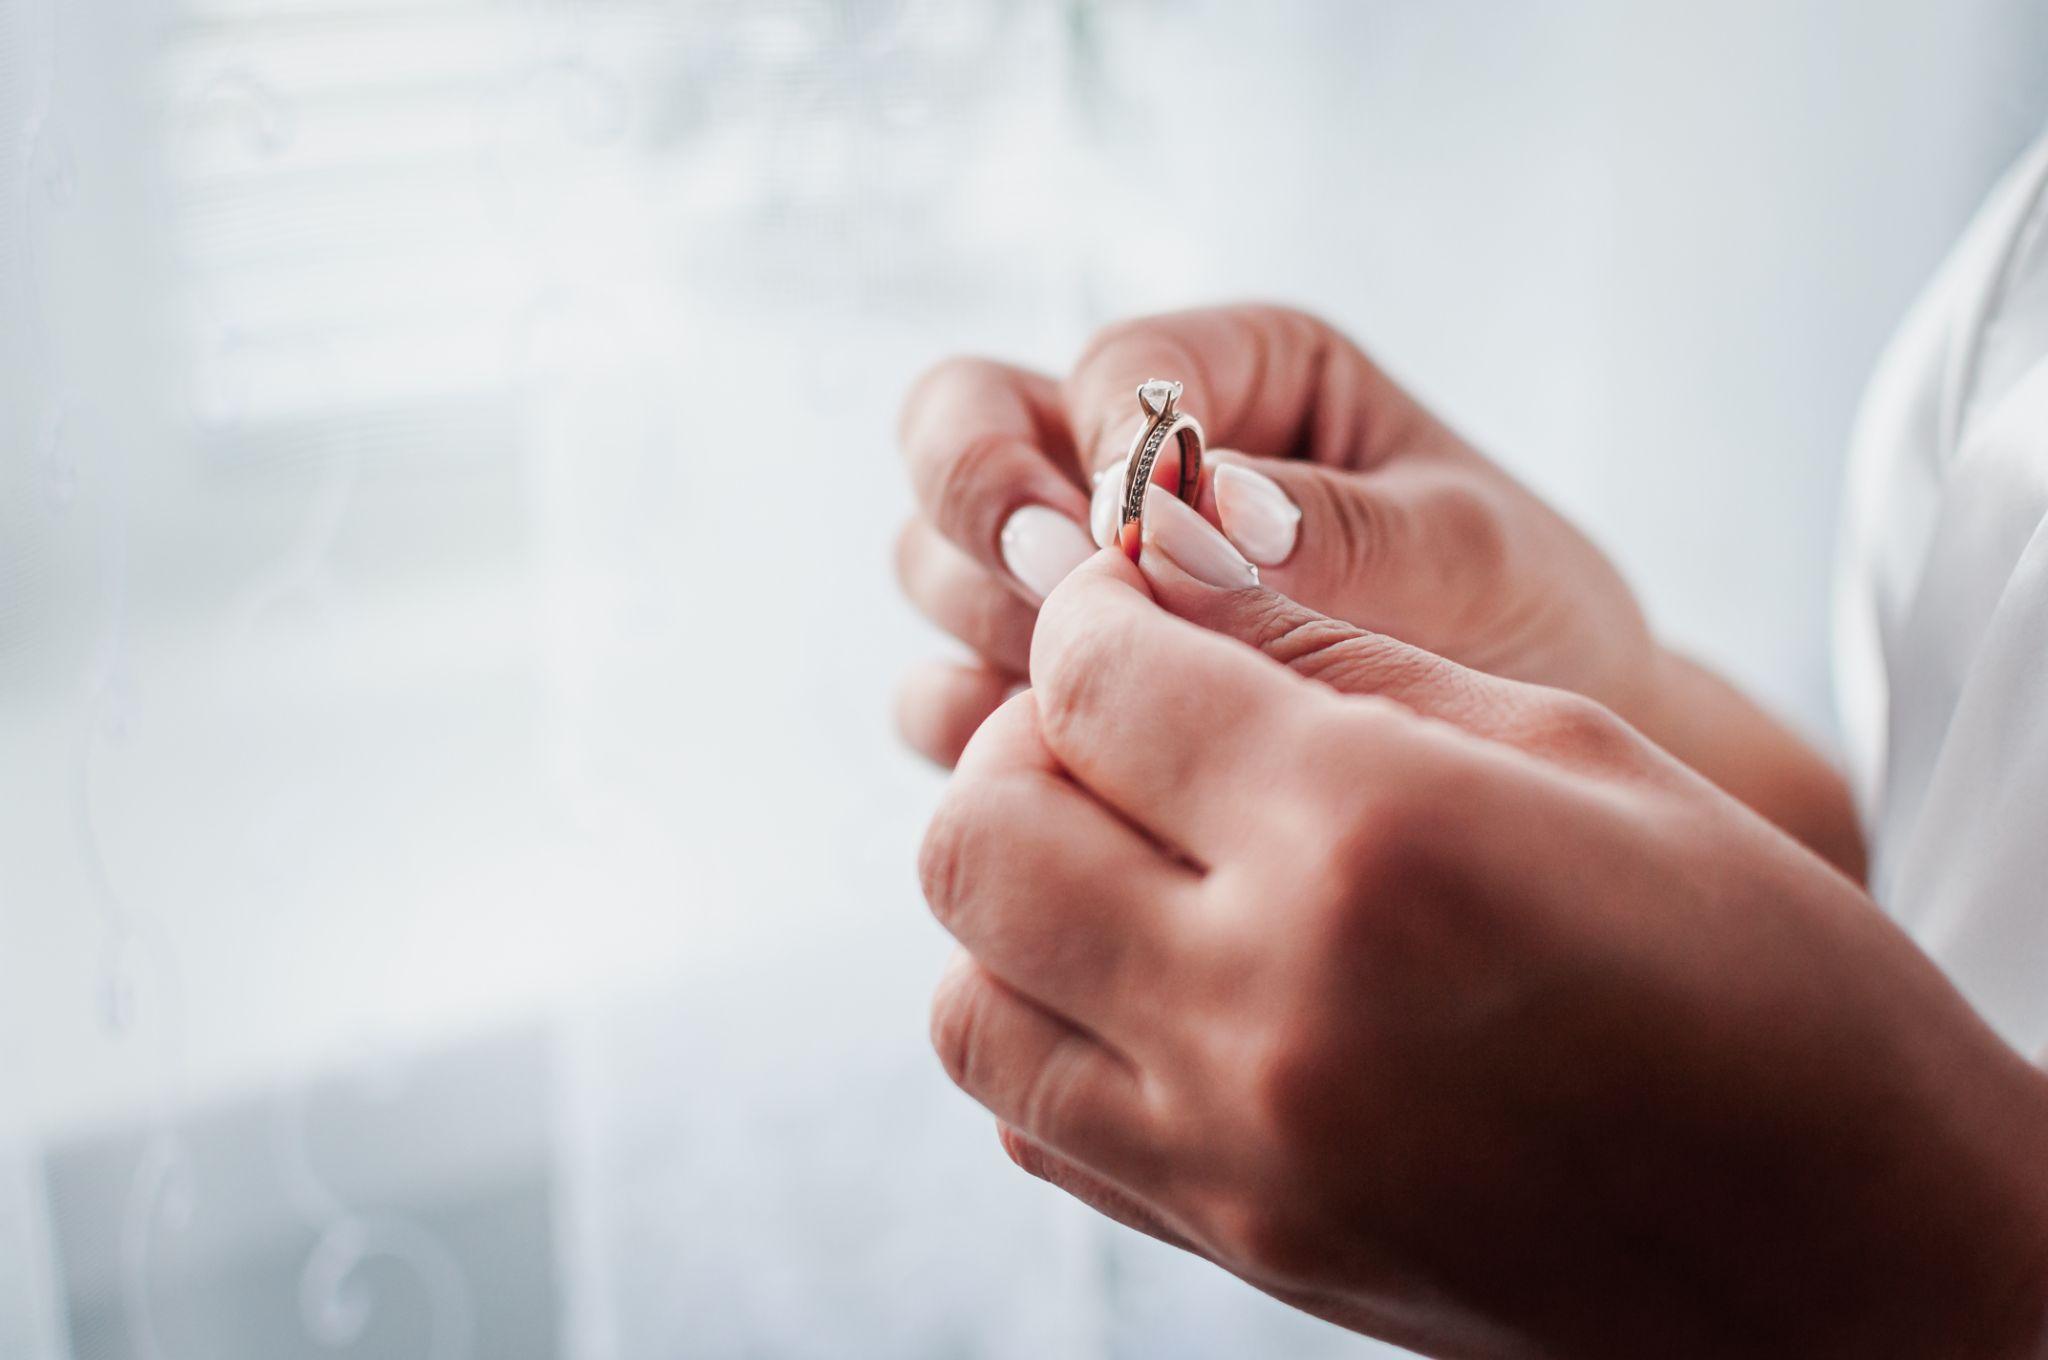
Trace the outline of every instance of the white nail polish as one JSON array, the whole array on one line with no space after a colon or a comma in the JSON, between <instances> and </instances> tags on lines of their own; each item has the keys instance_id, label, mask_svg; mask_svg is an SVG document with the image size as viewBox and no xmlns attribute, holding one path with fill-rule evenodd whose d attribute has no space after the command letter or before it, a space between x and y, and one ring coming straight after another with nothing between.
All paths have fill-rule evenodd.
<instances>
[{"instance_id":1,"label":"white nail polish","mask_svg":"<svg viewBox=\"0 0 2048 1360\"><path fill-rule=\"evenodd\" d=\"M1258 571L1222 534L1192 508L1156 484L1148 490L1144 518L1145 552L1158 551L1182 570L1209 585L1238 590L1258 584Z\"/></svg>"},{"instance_id":2,"label":"white nail polish","mask_svg":"<svg viewBox=\"0 0 2048 1360\"><path fill-rule=\"evenodd\" d=\"M1090 530L1097 547L1108 547L1116 541L1125 464L1122 459L1096 472L1090 506Z\"/></svg>"},{"instance_id":3,"label":"white nail polish","mask_svg":"<svg viewBox=\"0 0 2048 1360\"><path fill-rule=\"evenodd\" d=\"M1269 566L1284 562L1295 548L1302 513L1276 481L1250 468L1233 463L1217 463L1212 483L1223 531L1252 561Z\"/></svg>"},{"instance_id":4,"label":"white nail polish","mask_svg":"<svg viewBox=\"0 0 2048 1360\"><path fill-rule=\"evenodd\" d=\"M1081 526L1047 506L1033 504L1021 507L1007 519L1000 533L1000 551L1006 567L1037 598L1042 600L1077 566L1093 554L1094 548Z\"/></svg>"}]
</instances>

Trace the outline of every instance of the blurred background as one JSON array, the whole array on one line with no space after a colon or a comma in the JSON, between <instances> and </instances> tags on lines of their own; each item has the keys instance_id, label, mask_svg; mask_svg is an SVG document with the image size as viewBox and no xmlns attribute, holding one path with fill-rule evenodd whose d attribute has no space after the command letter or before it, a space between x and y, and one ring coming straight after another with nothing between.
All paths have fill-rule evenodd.
<instances>
[{"instance_id":1,"label":"blurred background","mask_svg":"<svg viewBox=\"0 0 2048 1360\"><path fill-rule=\"evenodd\" d=\"M2048 115L2048 17L2019 0L1573 0L1514 6L1471 0L101 0L5 0L0 29L0 1355L158 1360L1387 1355L1092 1217L1014 1170L926 1050L923 1009L944 945L919 901L912 855L940 779L896 749L887 717L897 667L940 644L893 596L888 547L908 502L892 449L895 400L919 366L964 348L1060 367L1097 325L1128 312L1259 295L1334 317L1491 452L1579 518L1623 563L1662 626L1828 741L1827 607L1840 457L1861 381L1889 329L1991 182Z\"/></svg>"}]
</instances>

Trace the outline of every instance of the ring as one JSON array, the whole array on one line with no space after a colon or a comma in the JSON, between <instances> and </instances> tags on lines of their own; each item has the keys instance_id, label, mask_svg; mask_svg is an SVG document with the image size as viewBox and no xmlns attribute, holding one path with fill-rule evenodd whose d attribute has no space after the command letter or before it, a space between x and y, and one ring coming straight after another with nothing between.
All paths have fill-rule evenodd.
<instances>
[{"instance_id":1,"label":"ring","mask_svg":"<svg viewBox=\"0 0 2048 1360\"><path fill-rule=\"evenodd\" d=\"M1127 459L1119 523L1119 545L1134 562L1140 557L1145 496L1151 482L1153 469L1169 437L1178 439L1180 457L1177 496L1192 506L1198 498L1205 440L1199 422L1176 408L1184 386L1179 382L1153 378L1137 387L1137 397L1145 420L1135 437Z\"/></svg>"}]
</instances>

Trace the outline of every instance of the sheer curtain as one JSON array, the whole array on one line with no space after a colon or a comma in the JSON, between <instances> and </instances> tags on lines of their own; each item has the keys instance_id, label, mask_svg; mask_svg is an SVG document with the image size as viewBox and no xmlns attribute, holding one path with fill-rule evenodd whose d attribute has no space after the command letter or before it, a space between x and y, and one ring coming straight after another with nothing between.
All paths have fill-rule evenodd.
<instances>
[{"instance_id":1,"label":"sheer curtain","mask_svg":"<svg viewBox=\"0 0 2048 1360\"><path fill-rule=\"evenodd\" d=\"M1512 466L1585 518L1632 570L1660 621L1825 735L1824 615L1839 448L1862 369L1924 272L2044 111L2042 21L2015 3L1488 4L1095 0L126 0L17 0L0 14L0 1002L0 1354L102 1358L1232 1355L1376 1353L1071 1206L1014 1172L923 1048L923 1002L943 948L918 903L911 856L938 781L895 750L885 722L894 667L936 641L892 598L887 547L907 503L890 448L896 394L937 353L970 348L1057 366L1097 324L1124 311L1260 293L1340 319Z\"/></svg>"}]
</instances>

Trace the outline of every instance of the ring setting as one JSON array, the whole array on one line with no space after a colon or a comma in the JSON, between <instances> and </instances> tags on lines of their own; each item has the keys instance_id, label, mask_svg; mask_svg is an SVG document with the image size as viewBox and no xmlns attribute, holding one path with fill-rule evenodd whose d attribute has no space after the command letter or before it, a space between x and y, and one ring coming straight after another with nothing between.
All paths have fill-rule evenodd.
<instances>
[{"instance_id":1,"label":"ring setting","mask_svg":"<svg viewBox=\"0 0 2048 1360\"><path fill-rule=\"evenodd\" d=\"M1126 459L1118 528L1119 546L1135 562L1141 553L1145 496L1156 464L1169 438L1178 442L1179 468L1175 493L1190 506L1198 501L1205 440L1200 423L1177 407L1184 388L1181 382L1153 378L1139 385L1136 394L1144 418Z\"/></svg>"}]
</instances>

